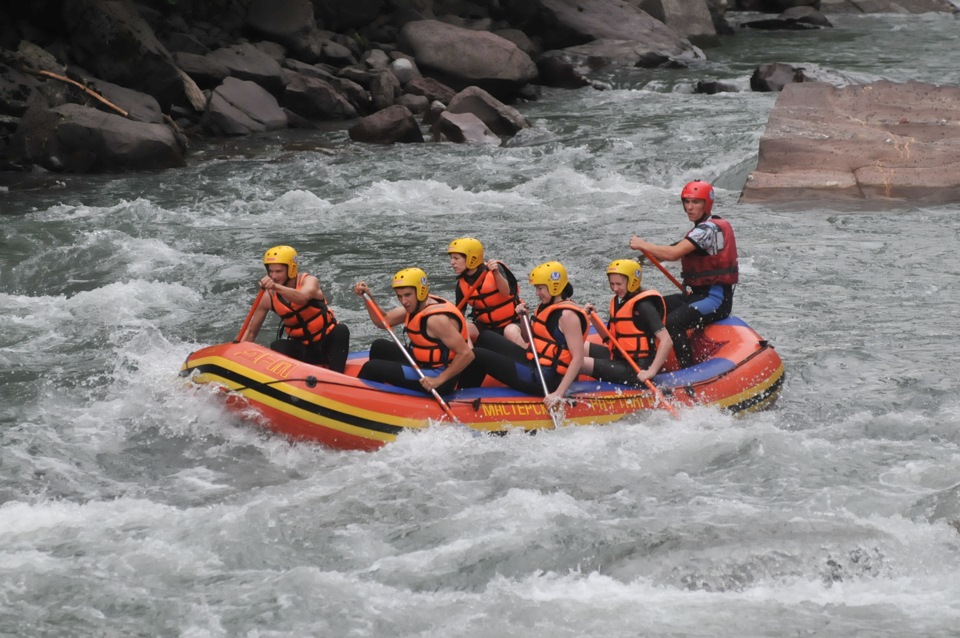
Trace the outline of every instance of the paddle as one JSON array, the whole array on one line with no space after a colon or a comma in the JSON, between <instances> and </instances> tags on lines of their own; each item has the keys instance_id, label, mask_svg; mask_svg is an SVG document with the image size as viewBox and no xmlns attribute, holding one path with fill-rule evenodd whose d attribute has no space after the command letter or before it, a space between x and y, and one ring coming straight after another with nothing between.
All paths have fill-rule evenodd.
<instances>
[{"instance_id":1,"label":"paddle","mask_svg":"<svg viewBox=\"0 0 960 638\"><path fill-rule=\"evenodd\" d=\"M261 288L253 303L251 308L234 342L239 343L244 335L251 320L265 292L264 288Z\"/></svg>"},{"instance_id":2,"label":"paddle","mask_svg":"<svg viewBox=\"0 0 960 638\"><path fill-rule=\"evenodd\" d=\"M421 379L426 377L409 352L403 345L387 322L383 314L368 292L364 292L363 295L368 306L390 335L394 342ZM431 389L430 392L447 415L455 422L459 422L447 403L443 399L435 389Z\"/></svg>"},{"instance_id":3,"label":"paddle","mask_svg":"<svg viewBox=\"0 0 960 638\"><path fill-rule=\"evenodd\" d=\"M478 289L490 272L489 270L483 272L464 295L460 302L457 305L457 309L462 312L472 294Z\"/></svg>"},{"instance_id":4,"label":"paddle","mask_svg":"<svg viewBox=\"0 0 960 638\"><path fill-rule=\"evenodd\" d=\"M663 266L661 262L654 257L647 251L641 250L640 252L652 263L675 285L685 294L686 290L683 284L679 281Z\"/></svg>"},{"instance_id":5,"label":"paddle","mask_svg":"<svg viewBox=\"0 0 960 638\"><path fill-rule=\"evenodd\" d=\"M591 310L589 314L592 322L600 334L611 342L638 375L641 371L640 367L627 352L620 342L611 334L595 310ZM654 393L657 399L674 417L679 418L679 416L672 406L665 399L665 398L658 388L649 379L644 382Z\"/></svg>"},{"instance_id":6,"label":"paddle","mask_svg":"<svg viewBox=\"0 0 960 638\"><path fill-rule=\"evenodd\" d=\"M539 360L539 356L535 348L533 335L527 312L522 312L521 316L523 324L528 334L530 347L544 394L545 398L549 393L543 371ZM555 428L560 427L562 418L552 407L546 406L550 414Z\"/></svg>"}]
</instances>

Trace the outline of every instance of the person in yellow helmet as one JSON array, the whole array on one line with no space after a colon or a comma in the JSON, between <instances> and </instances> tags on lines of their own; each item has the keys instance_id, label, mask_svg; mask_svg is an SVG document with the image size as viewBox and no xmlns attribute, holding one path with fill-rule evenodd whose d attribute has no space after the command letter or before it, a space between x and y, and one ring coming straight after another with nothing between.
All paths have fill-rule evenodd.
<instances>
[{"instance_id":1,"label":"person in yellow helmet","mask_svg":"<svg viewBox=\"0 0 960 638\"><path fill-rule=\"evenodd\" d=\"M611 334L641 369L639 376L612 342L605 345L590 342L586 344L587 354L584 358L583 373L603 381L628 385L639 385L655 376L661 368L674 344L665 327L666 315L666 304L662 295L655 290L642 288L642 264L632 259L618 259L609 264L606 271L609 286L614 295L610 300L608 328ZM591 304L584 304L588 314L596 309Z\"/></svg>"},{"instance_id":2,"label":"person in yellow helmet","mask_svg":"<svg viewBox=\"0 0 960 638\"><path fill-rule=\"evenodd\" d=\"M451 266L457 277L456 300L457 307L463 309L469 304L471 308L468 330L472 341L476 342L480 331L487 330L496 331L521 346L525 345L515 308L519 302L517 277L500 261L495 259L484 260L484 246L477 238L463 237L451 241L447 249Z\"/></svg>"},{"instance_id":3,"label":"person in yellow helmet","mask_svg":"<svg viewBox=\"0 0 960 638\"><path fill-rule=\"evenodd\" d=\"M299 271L299 260L296 250L289 246L275 246L266 251L263 262L267 273L258 283L266 293L261 298L252 315L247 329L241 337L240 341L255 341L270 309L280 315L281 321L276 340L271 343L271 349L301 361L326 367L337 372L343 372L348 354L350 336L348 327L336 320L316 277ZM285 331L287 338L281 338Z\"/></svg>"},{"instance_id":4,"label":"person in yellow helmet","mask_svg":"<svg viewBox=\"0 0 960 638\"><path fill-rule=\"evenodd\" d=\"M528 394L543 395L543 385L547 385L548 393L543 400L549 409L561 400L581 371L588 324L585 311L571 300L573 289L563 265L555 261L539 265L531 271L529 279L540 302L531 320L532 347L524 348L491 331L481 332L474 349L475 362L464 376L463 387L481 386L484 375L488 374L511 388ZM528 312L522 301L517 307L517 314ZM538 358L544 379L542 384L534 356Z\"/></svg>"},{"instance_id":5,"label":"person in yellow helmet","mask_svg":"<svg viewBox=\"0 0 960 638\"><path fill-rule=\"evenodd\" d=\"M394 275L392 287L401 306L384 312L367 305L367 309L371 319L378 327L390 329L403 323L409 342L407 349L424 376L420 377L393 340L379 338L372 343L368 360L358 373L359 378L427 392L434 390L442 394L452 392L456 387L462 371L475 359L468 338L466 319L456 306L443 298L429 294L429 286L426 273L421 268L405 268ZM362 281L355 284L354 291L359 297L371 292L366 283ZM379 320L382 315L386 325Z\"/></svg>"}]
</instances>

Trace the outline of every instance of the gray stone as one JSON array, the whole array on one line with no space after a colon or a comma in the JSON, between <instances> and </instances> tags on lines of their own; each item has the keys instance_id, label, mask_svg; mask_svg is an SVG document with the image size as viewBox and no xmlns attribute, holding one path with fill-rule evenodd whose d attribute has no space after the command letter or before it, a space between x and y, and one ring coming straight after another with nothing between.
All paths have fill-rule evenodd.
<instances>
[{"instance_id":1,"label":"gray stone","mask_svg":"<svg viewBox=\"0 0 960 638\"><path fill-rule=\"evenodd\" d=\"M468 87L453 97L448 104L447 111L452 114L470 113L482 121L495 135L512 136L522 129L530 126L527 120L515 109L502 103L479 87Z\"/></svg>"},{"instance_id":2,"label":"gray stone","mask_svg":"<svg viewBox=\"0 0 960 638\"><path fill-rule=\"evenodd\" d=\"M212 94L205 114L200 123L209 132L220 135L245 135L250 133L281 129L287 127L287 117L273 96L261 86L254 82L228 77Z\"/></svg>"},{"instance_id":3,"label":"gray stone","mask_svg":"<svg viewBox=\"0 0 960 638\"><path fill-rule=\"evenodd\" d=\"M355 141L377 144L410 143L420 143L424 142L422 133L411 112L405 107L401 105L394 105L362 118L348 130L349 138Z\"/></svg>"}]
</instances>

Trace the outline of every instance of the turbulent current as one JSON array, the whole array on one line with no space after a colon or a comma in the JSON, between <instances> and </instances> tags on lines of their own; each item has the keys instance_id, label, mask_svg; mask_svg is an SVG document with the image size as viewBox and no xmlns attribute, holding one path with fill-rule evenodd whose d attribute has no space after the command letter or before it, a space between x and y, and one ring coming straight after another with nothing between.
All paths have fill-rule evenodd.
<instances>
[{"instance_id":1,"label":"turbulent current","mask_svg":"<svg viewBox=\"0 0 960 638\"><path fill-rule=\"evenodd\" d=\"M610 90L546 91L541 101L519 106L532 125L502 148L430 144L371 148L349 142L344 130L228 141L196 148L184 170L103 177L41 175L0 190L0 636L571 636L956 636L960 625L960 344L958 207L897 206L850 213L821 207L766 207L736 203L776 96L748 91L749 75L761 61L805 62L881 78L959 85L960 23L950 15L834 17L835 29L810 33L738 33L694 70L612 74ZM234 337L254 297L266 247L294 244L362 349L378 334L350 286L363 278L386 304L391 273L411 265L428 271L434 292L450 296L454 282L444 249L455 236L473 235L521 276L548 258L566 264L579 302L608 300L602 269L614 258L627 256L630 235L670 244L688 228L678 197L681 185L698 177L718 186L716 210L735 224L742 262L734 310L776 346L788 376L776 410L736 419L712 409L640 415L616 424L486 438L438 426L371 453L346 453L284 439L225 411L213 393L188 391L176 372L189 351ZM706 96L691 91L706 76L740 85L744 91ZM670 293L671 282L649 267L644 284Z\"/></svg>"}]
</instances>

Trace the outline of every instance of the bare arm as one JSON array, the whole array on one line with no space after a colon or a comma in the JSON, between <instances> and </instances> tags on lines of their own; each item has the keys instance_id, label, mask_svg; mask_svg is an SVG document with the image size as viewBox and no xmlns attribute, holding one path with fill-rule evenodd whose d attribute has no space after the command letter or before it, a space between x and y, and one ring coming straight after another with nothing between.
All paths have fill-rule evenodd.
<instances>
[{"instance_id":1,"label":"bare arm","mask_svg":"<svg viewBox=\"0 0 960 638\"><path fill-rule=\"evenodd\" d=\"M373 324L380 328L385 328L395 326L403 322L405 316L405 312L403 308L394 308L384 313L370 295L369 301L365 303L368 314ZM361 281L354 285L353 293L361 297L365 294L369 296L370 292L368 285L365 282ZM377 314L378 312L383 316L387 323L385 326Z\"/></svg>"},{"instance_id":2,"label":"bare arm","mask_svg":"<svg viewBox=\"0 0 960 638\"><path fill-rule=\"evenodd\" d=\"M428 335L441 341L455 355L453 361L445 370L435 377L424 377L420 380L421 386L428 390L434 390L461 373L474 359L475 355L469 344L462 336L457 326L457 322L451 316L437 315L429 318L426 331Z\"/></svg>"},{"instance_id":3,"label":"bare arm","mask_svg":"<svg viewBox=\"0 0 960 638\"><path fill-rule=\"evenodd\" d=\"M655 376L659 371L673 347L673 342L666 328L662 328L655 334L656 344L656 353L653 361L647 369L642 371L637 375L639 380L646 381Z\"/></svg>"},{"instance_id":4,"label":"bare arm","mask_svg":"<svg viewBox=\"0 0 960 638\"><path fill-rule=\"evenodd\" d=\"M271 300L270 295L264 294L257 305L247 329L242 336L240 342L247 342L255 340L265 320L267 315L271 308Z\"/></svg>"},{"instance_id":5,"label":"bare arm","mask_svg":"<svg viewBox=\"0 0 960 638\"><path fill-rule=\"evenodd\" d=\"M500 267L500 261L493 259L486 261L486 265L488 269L492 274L497 285L498 291L503 295L508 296L511 294L510 283Z\"/></svg>"},{"instance_id":6,"label":"bare arm","mask_svg":"<svg viewBox=\"0 0 960 638\"><path fill-rule=\"evenodd\" d=\"M269 292L279 293L282 297L295 304L302 305L306 304L313 299L325 300L317 278L311 275L306 275L303 280L303 283L300 289L293 288L275 283L270 277L264 277L260 282L261 288Z\"/></svg>"},{"instance_id":7,"label":"bare arm","mask_svg":"<svg viewBox=\"0 0 960 638\"><path fill-rule=\"evenodd\" d=\"M687 238L682 239L681 241L674 245L667 246L654 244L641 239L637 236L633 236L630 241L629 246L631 249L648 253L658 260L663 261L676 261L695 250L697 246Z\"/></svg>"}]
</instances>

